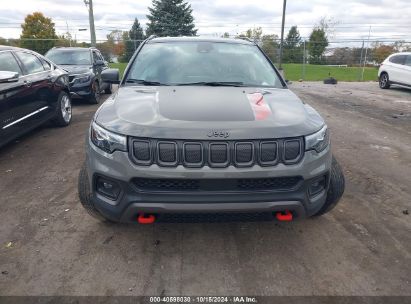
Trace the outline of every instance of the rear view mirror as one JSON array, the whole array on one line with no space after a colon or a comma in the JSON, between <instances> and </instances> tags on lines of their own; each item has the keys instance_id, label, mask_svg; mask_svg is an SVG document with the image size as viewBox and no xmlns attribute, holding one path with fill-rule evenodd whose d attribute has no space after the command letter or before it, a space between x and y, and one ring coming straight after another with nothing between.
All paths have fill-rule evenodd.
<instances>
[{"instance_id":1,"label":"rear view mirror","mask_svg":"<svg viewBox=\"0 0 411 304\"><path fill-rule=\"evenodd\" d=\"M19 78L19 73L15 72L5 71L0 71L0 83L4 83L17 82Z\"/></svg>"},{"instance_id":2,"label":"rear view mirror","mask_svg":"<svg viewBox=\"0 0 411 304\"><path fill-rule=\"evenodd\" d=\"M104 69L106 70L102 71L101 76L102 81L107 83L114 84L119 84L120 82L119 70L118 69L114 69L110 68L108 69Z\"/></svg>"}]
</instances>

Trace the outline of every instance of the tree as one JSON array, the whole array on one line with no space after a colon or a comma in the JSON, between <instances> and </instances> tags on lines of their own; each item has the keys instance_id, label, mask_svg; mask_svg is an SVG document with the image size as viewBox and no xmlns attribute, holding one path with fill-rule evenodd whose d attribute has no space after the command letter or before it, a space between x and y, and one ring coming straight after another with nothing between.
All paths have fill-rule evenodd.
<instances>
[{"instance_id":1,"label":"tree","mask_svg":"<svg viewBox=\"0 0 411 304\"><path fill-rule=\"evenodd\" d=\"M21 25L22 29L22 33L20 37L21 41L21 47L33 50L42 54L46 52L55 45L55 39L58 38L55 32L54 24L51 19L46 17L40 12L35 12L32 14L27 15L23 24Z\"/></svg>"},{"instance_id":2,"label":"tree","mask_svg":"<svg viewBox=\"0 0 411 304\"><path fill-rule=\"evenodd\" d=\"M241 34L240 37L246 37L255 40L255 41L259 41L261 38L263 34L263 32L261 27L256 27L258 28L249 29L244 33Z\"/></svg>"},{"instance_id":3,"label":"tree","mask_svg":"<svg viewBox=\"0 0 411 304\"><path fill-rule=\"evenodd\" d=\"M323 57L323 55L329 43L328 42L328 38L327 38L325 30L319 27L315 27L317 28L314 28L309 38L308 48L310 57L310 63L315 64L320 64L324 62Z\"/></svg>"},{"instance_id":4,"label":"tree","mask_svg":"<svg viewBox=\"0 0 411 304\"><path fill-rule=\"evenodd\" d=\"M301 37L299 32L297 28L297 26L292 26L289 31L284 42L284 47L283 62L286 63L295 63L300 62L302 61L303 51L301 48Z\"/></svg>"},{"instance_id":5,"label":"tree","mask_svg":"<svg viewBox=\"0 0 411 304\"><path fill-rule=\"evenodd\" d=\"M55 42L54 46L65 47L69 47L71 42L72 42L71 35L68 33L58 36L58 40L56 41Z\"/></svg>"},{"instance_id":6,"label":"tree","mask_svg":"<svg viewBox=\"0 0 411 304\"><path fill-rule=\"evenodd\" d=\"M392 45L387 45L380 43L376 42L373 46L372 52L374 59L377 63L382 63L387 57L393 53L395 53L395 47Z\"/></svg>"},{"instance_id":7,"label":"tree","mask_svg":"<svg viewBox=\"0 0 411 304\"><path fill-rule=\"evenodd\" d=\"M272 62L277 62L278 56L279 44L278 42L279 38L277 35L273 34L274 35L263 35L261 38L261 47L265 54L269 57Z\"/></svg>"},{"instance_id":8,"label":"tree","mask_svg":"<svg viewBox=\"0 0 411 304\"><path fill-rule=\"evenodd\" d=\"M102 53L104 53L103 55L107 60L111 61L114 57L117 58L121 57L124 55L125 47L123 38L124 34L124 32L120 30L113 30L106 36L107 40L107 41L103 43L102 47L103 49Z\"/></svg>"},{"instance_id":9,"label":"tree","mask_svg":"<svg viewBox=\"0 0 411 304\"><path fill-rule=\"evenodd\" d=\"M230 38L230 34L227 32L226 32L220 37L223 38Z\"/></svg>"},{"instance_id":10,"label":"tree","mask_svg":"<svg viewBox=\"0 0 411 304\"><path fill-rule=\"evenodd\" d=\"M405 52L410 51L411 47L411 44L403 40L398 40L400 41L395 41L392 45L395 51L396 52Z\"/></svg>"},{"instance_id":11,"label":"tree","mask_svg":"<svg viewBox=\"0 0 411 304\"><path fill-rule=\"evenodd\" d=\"M149 37L149 35L166 36L192 36L196 35L197 31L195 28L191 5L183 0L153 0L152 5L154 6L149 8L150 13L147 17L149 21L146 32Z\"/></svg>"},{"instance_id":12,"label":"tree","mask_svg":"<svg viewBox=\"0 0 411 304\"><path fill-rule=\"evenodd\" d=\"M125 49L124 56L120 57L120 61L124 62L128 62L131 58L135 51L139 46L140 44L145 38L144 32L137 18L135 18L134 22L130 31L123 35L124 45L125 43Z\"/></svg>"}]
</instances>

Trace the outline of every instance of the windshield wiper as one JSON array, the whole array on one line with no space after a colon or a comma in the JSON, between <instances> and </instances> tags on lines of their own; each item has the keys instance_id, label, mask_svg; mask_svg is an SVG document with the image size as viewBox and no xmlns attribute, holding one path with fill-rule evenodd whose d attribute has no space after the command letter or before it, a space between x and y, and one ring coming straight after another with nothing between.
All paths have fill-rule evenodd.
<instances>
[{"instance_id":1,"label":"windshield wiper","mask_svg":"<svg viewBox=\"0 0 411 304\"><path fill-rule=\"evenodd\" d=\"M181 86L225 86L240 87L244 86L244 83L242 82L194 82L192 83L181 83L176 85Z\"/></svg>"},{"instance_id":2,"label":"windshield wiper","mask_svg":"<svg viewBox=\"0 0 411 304\"><path fill-rule=\"evenodd\" d=\"M165 86L169 84L166 84L155 81L150 81L138 79L128 79L127 78L126 83L133 83L145 85L150 86L150 85L155 86Z\"/></svg>"}]
</instances>

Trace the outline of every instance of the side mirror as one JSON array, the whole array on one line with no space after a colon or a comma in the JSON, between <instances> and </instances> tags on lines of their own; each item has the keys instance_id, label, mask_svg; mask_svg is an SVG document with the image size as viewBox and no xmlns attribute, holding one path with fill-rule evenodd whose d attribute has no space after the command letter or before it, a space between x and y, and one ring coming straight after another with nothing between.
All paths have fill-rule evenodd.
<instances>
[{"instance_id":1,"label":"side mirror","mask_svg":"<svg viewBox=\"0 0 411 304\"><path fill-rule=\"evenodd\" d=\"M0 71L0 83L6 83L17 82L19 78L19 73L15 72L5 71Z\"/></svg>"},{"instance_id":2,"label":"side mirror","mask_svg":"<svg viewBox=\"0 0 411 304\"><path fill-rule=\"evenodd\" d=\"M104 66L105 64L106 63L102 60L96 60L94 64L96 66Z\"/></svg>"},{"instance_id":3,"label":"side mirror","mask_svg":"<svg viewBox=\"0 0 411 304\"><path fill-rule=\"evenodd\" d=\"M101 76L102 81L107 83L114 84L119 84L120 82L119 69L115 69L109 68L102 71Z\"/></svg>"}]
</instances>

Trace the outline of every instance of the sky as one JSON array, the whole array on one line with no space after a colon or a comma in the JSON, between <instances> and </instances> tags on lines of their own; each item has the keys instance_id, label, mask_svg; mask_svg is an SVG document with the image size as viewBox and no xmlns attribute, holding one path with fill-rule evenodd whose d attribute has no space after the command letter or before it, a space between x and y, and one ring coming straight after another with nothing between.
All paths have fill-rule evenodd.
<instances>
[{"instance_id":1,"label":"sky","mask_svg":"<svg viewBox=\"0 0 411 304\"><path fill-rule=\"evenodd\" d=\"M391 42L398 40L403 40L411 42L411 0L288 0L286 15L286 31L293 25L297 25L302 37L308 37L312 29L323 16L332 21L334 30L331 34L330 40L342 45L358 40L367 39L370 33L371 40L377 40ZM262 27L265 34L276 34L280 36L282 7L283 0L188 0L192 7L198 34L206 36L219 36L226 32L235 35L244 32L249 28ZM0 37L9 38L19 38L21 31L20 25L26 15L39 10L48 17L52 17L58 35L68 31L81 42L89 40L89 31L79 31L79 29L88 29L88 12L82 0L22 0L12 1L0 0L4 2L0 11ZM136 16L145 28L147 21L148 6L151 6L151 0L93 0L97 39L104 39L110 30L129 30Z\"/></svg>"}]
</instances>

